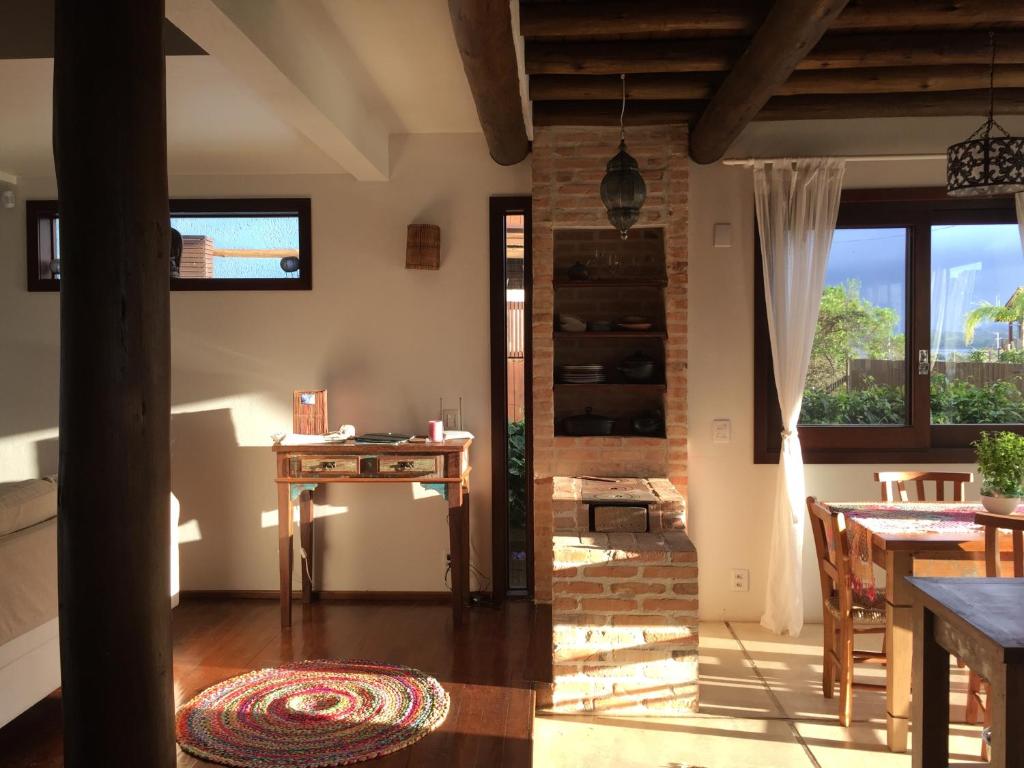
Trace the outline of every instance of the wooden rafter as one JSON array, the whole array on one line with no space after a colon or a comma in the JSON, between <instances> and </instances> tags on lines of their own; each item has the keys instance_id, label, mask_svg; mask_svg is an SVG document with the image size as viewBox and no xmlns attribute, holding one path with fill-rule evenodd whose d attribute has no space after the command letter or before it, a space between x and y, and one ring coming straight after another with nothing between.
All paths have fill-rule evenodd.
<instances>
[{"instance_id":1,"label":"wooden rafter","mask_svg":"<svg viewBox=\"0 0 1024 768\"><path fill-rule=\"evenodd\" d=\"M570 42L528 41L526 47L526 70L529 75L560 74L591 75L610 74L722 72L733 66L747 46L748 40L741 38L722 38L681 42L661 40L641 41L598 41ZM987 32L968 31L961 33L905 33L858 35L826 35L797 66L797 70L867 68L915 66L987 65L991 56ZM1006 31L998 35L997 62L1001 64L1024 64L1024 32Z\"/></svg>"},{"instance_id":2,"label":"wooden rafter","mask_svg":"<svg viewBox=\"0 0 1024 768\"><path fill-rule=\"evenodd\" d=\"M987 88L990 72L987 65L968 65L959 67L919 67L797 71L777 90L775 95L852 94L944 92ZM628 78L626 83L627 99L645 101L706 99L714 93L721 76L715 73L701 74L640 74ZM532 101L588 101L613 100L619 97L622 88L620 78L610 75L589 76L537 75L530 79L530 94ZM999 65L994 72L996 88L1024 88L1024 65Z\"/></svg>"},{"instance_id":3,"label":"wooden rafter","mask_svg":"<svg viewBox=\"0 0 1024 768\"><path fill-rule=\"evenodd\" d=\"M866 94L780 96L772 98L756 116L754 121L929 116L982 116L988 108L988 90L978 90L932 93ZM534 125L618 125L619 101L601 101L563 101L537 102L534 106ZM686 123L701 111L702 101L657 101L636 103L626 112L626 125ZM1009 88L996 90L996 115L1024 115L1024 88Z\"/></svg>"},{"instance_id":4,"label":"wooden rafter","mask_svg":"<svg viewBox=\"0 0 1024 768\"><path fill-rule=\"evenodd\" d=\"M704 0L693 2L659 0L654 2L544 3L522 3L520 12L522 32L528 38L619 38L627 36L662 36L685 37L695 35L723 36L753 34L771 4L754 0ZM861 0L852 4L833 24L834 31L855 32L875 32L881 30L942 30L972 28L983 29L1024 24L1024 3L1007 0Z\"/></svg>"},{"instance_id":5,"label":"wooden rafter","mask_svg":"<svg viewBox=\"0 0 1024 768\"><path fill-rule=\"evenodd\" d=\"M699 163L713 163L722 157L732 142L790 76L799 63L818 42L835 19L845 8L847 0L777 0L755 35L748 48L718 89L696 123L690 138L690 156Z\"/></svg>"},{"instance_id":6,"label":"wooden rafter","mask_svg":"<svg viewBox=\"0 0 1024 768\"><path fill-rule=\"evenodd\" d=\"M510 8L507 0L449 0L449 9L456 40L484 134L492 158L501 165L513 165L523 160L529 152L529 142L523 116L516 55L514 47Z\"/></svg>"}]
</instances>

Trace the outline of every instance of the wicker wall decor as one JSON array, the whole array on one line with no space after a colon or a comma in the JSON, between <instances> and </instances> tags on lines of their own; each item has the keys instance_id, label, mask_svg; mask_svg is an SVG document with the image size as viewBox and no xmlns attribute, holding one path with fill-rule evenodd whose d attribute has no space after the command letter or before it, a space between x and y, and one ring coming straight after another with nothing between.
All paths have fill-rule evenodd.
<instances>
[{"instance_id":1,"label":"wicker wall decor","mask_svg":"<svg viewBox=\"0 0 1024 768\"><path fill-rule=\"evenodd\" d=\"M440 266L440 243L441 231L439 226L427 224L409 224L407 232L406 269L438 270Z\"/></svg>"}]
</instances>

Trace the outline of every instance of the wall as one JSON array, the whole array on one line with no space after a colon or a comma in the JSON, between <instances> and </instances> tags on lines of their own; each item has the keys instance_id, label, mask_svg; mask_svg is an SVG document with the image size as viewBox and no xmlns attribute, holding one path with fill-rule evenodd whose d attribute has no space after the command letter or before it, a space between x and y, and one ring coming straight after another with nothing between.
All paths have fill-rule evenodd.
<instances>
[{"instance_id":1,"label":"wall","mask_svg":"<svg viewBox=\"0 0 1024 768\"><path fill-rule=\"evenodd\" d=\"M719 165L690 167L689 444L689 497L688 528L701 556L700 580L701 616L705 619L758 620L763 609L768 565L768 544L777 467L753 464L753 251L755 222L750 169ZM977 126L977 118L938 120L888 120L815 123L757 124L745 134L731 152L735 156L765 156L942 152L946 144L962 139ZM941 160L848 163L844 184L845 188L944 186L945 163ZM870 473L885 469L939 469L933 465L809 465L806 469L807 492L830 499L874 499L878 492ZM804 605L809 620L821 620L820 591L813 559L813 543L808 530L804 544ZM732 419L732 442L726 445L712 442L712 419ZM711 242L714 223L732 224L732 248L715 248ZM750 592L731 592L730 572L734 567L750 569ZM1006 120L1006 128L1020 134L1024 121ZM975 471L972 465L940 465L952 471ZM967 493L977 495L977 482Z\"/></svg>"},{"instance_id":2,"label":"wall","mask_svg":"<svg viewBox=\"0 0 1024 768\"><path fill-rule=\"evenodd\" d=\"M345 176L175 177L170 181L173 196L311 196L313 216L314 290L310 292L172 293L172 489L181 504L181 577L183 589L276 589L276 500L269 435L290 428L291 389L328 387L331 426L349 422L364 430L424 430L443 396L450 405L462 396L466 426L475 432L472 523L473 563L490 574L488 299L488 196L521 193L530 189L529 163L502 169L490 159L480 135L393 136L391 182L363 184ZM25 292L24 199L54 197L54 179L22 179L15 210L0 209L0 352L5 360L0 385L0 481L55 471L58 385L58 295ZM443 590L444 554L447 550L446 503L414 486L333 486L318 500L316 514L323 517L320 586L333 590ZM442 266L439 272L404 270L406 224L438 223L442 230Z\"/></svg>"}]
</instances>

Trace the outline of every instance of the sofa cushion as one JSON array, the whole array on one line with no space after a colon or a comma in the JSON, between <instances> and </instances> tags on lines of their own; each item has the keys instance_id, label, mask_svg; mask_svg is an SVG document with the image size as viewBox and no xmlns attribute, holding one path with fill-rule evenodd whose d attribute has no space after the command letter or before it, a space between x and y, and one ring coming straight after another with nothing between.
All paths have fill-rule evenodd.
<instances>
[{"instance_id":1,"label":"sofa cushion","mask_svg":"<svg viewBox=\"0 0 1024 768\"><path fill-rule=\"evenodd\" d=\"M57 516L57 484L52 478L0 483L0 537L31 527Z\"/></svg>"}]
</instances>

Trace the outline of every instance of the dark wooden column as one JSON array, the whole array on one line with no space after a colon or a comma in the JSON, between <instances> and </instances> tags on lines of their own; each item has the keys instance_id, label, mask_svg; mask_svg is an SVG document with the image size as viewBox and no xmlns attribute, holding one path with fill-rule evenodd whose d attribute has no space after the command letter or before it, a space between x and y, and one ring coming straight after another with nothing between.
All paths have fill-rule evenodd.
<instances>
[{"instance_id":1,"label":"dark wooden column","mask_svg":"<svg viewBox=\"0 0 1024 768\"><path fill-rule=\"evenodd\" d=\"M165 768L175 763L169 588L169 224L167 178L164 56L161 36L164 0L57 0L54 85L54 152L58 185L62 256L59 487L59 607L66 767L79 768L143 766Z\"/></svg>"}]
</instances>

